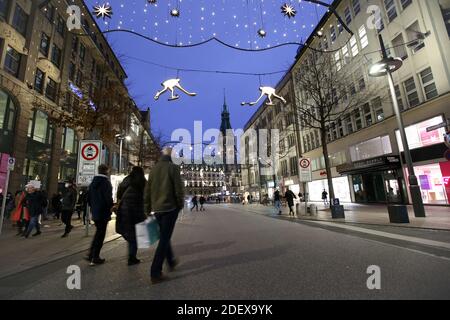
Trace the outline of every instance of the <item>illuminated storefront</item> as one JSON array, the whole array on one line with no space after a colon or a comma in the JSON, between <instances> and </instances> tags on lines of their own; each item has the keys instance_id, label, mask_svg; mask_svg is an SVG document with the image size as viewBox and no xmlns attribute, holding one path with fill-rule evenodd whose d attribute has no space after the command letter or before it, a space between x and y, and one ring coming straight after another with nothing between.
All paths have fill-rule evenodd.
<instances>
[{"instance_id":1,"label":"illuminated storefront","mask_svg":"<svg viewBox=\"0 0 450 320\"><path fill-rule=\"evenodd\" d=\"M342 202L351 202L351 196L349 184L347 175L343 177L337 177L332 179L335 196L337 198ZM309 201L322 201L322 193L324 188L329 195L328 182L326 178L322 180L316 180L308 183Z\"/></svg>"}]
</instances>

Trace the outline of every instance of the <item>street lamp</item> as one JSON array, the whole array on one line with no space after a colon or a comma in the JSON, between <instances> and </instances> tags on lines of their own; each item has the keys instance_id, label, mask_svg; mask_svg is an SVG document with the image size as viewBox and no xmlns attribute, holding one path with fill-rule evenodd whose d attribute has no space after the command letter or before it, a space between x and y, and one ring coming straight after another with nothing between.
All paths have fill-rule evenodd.
<instances>
[{"instance_id":1,"label":"street lamp","mask_svg":"<svg viewBox=\"0 0 450 320\"><path fill-rule=\"evenodd\" d=\"M123 144L123 140L130 141L131 141L131 136L127 135L126 136L122 134L116 134L116 136L114 136L120 140L119 163L119 175L121 174L122 170L122 156Z\"/></svg>"},{"instance_id":2,"label":"street lamp","mask_svg":"<svg viewBox=\"0 0 450 320\"><path fill-rule=\"evenodd\" d=\"M388 57L381 34L379 36L379 40L383 57L382 60L376 63L370 67L369 75L375 77L388 76L389 86L393 105L394 113L395 113L400 135L404 150L405 158L409 174L409 187L414 210L415 217L425 217L425 212L419 185L417 178L415 175L410 151L407 139L403 121L398 104L397 95L396 95L392 73L398 70L403 64L401 58L396 58Z\"/></svg>"}]
</instances>

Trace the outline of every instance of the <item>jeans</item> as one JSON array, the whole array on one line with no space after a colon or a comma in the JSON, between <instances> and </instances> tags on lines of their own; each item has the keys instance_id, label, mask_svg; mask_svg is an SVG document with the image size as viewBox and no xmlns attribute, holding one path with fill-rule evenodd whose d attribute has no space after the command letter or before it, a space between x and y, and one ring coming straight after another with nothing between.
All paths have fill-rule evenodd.
<instances>
[{"instance_id":1,"label":"jeans","mask_svg":"<svg viewBox=\"0 0 450 320\"><path fill-rule=\"evenodd\" d=\"M138 248L137 245L137 241L135 240L130 240L132 241L128 241L129 257L130 258L136 258Z\"/></svg>"},{"instance_id":2,"label":"jeans","mask_svg":"<svg viewBox=\"0 0 450 320\"><path fill-rule=\"evenodd\" d=\"M28 227L26 231L26 236L28 236L32 231L35 227L37 232L40 232L39 216L34 216L30 218L30 221Z\"/></svg>"},{"instance_id":3,"label":"jeans","mask_svg":"<svg viewBox=\"0 0 450 320\"><path fill-rule=\"evenodd\" d=\"M199 208L198 207L198 203L193 203L193 205L191 209L190 208L191 212L195 207L197 212Z\"/></svg>"},{"instance_id":4,"label":"jeans","mask_svg":"<svg viewBox=\"0 0 450 320\"><path fill-rule=\"evenodd\" d=\"M289 205L289 211L290 209L289 214L290 216L292 212L292 215L294 215L293 207L294 206L289 204L288 207Z\"/></svg>"},{"instance_id":5,"label":"jeans","mask_svg":"<svg viewBox=\"0 0 450 320\"><path fill-rule=\"evenodd\" d=\"M174 255L171 246L170 241L179 213L179 209L175 210L170 212L162 213L156 213L155 216L158 222L160 229L160 238L154 257L151 267L151 277L159 277L161 274L164 261L165 259L171 267L174 263Z\"/></svg>"},{"instance_id":6,"label":"jeans","mask_svg":"<svg viewBox=\"0 0 450 320\"><path fill-rule=\"evenodd\" d=\"M95 221L96 232L93 239L89 255L89 259L99 259L100 257L100 252L102 248L106 233L107 226L109 221L107 220L97 220L99 221Z\"/></svg>"},{"instance_id":7,"label":"jeans","mask_svg":"<svg viewBox=\"0 0 450 320\"><path fill-rule=\"evenodd\" d=\"M277 200L274 202L275 206L275 210L276 212L274 213L279 214L281 211L281 201L279 200Z\"/></svg>"},{"instance_id":8,"label":"jeans","mask_svg":"<svg viewBox=\"0 0 450 320\"><path fill-rule=\"evenodd\" d=\"M69 210L62 210L62 222L66 225L65 229L65 233L67 234L70 233L71 229L72 229L71 222L72 217L73 213L73 211Z\"/></svg>"}]
</instances>

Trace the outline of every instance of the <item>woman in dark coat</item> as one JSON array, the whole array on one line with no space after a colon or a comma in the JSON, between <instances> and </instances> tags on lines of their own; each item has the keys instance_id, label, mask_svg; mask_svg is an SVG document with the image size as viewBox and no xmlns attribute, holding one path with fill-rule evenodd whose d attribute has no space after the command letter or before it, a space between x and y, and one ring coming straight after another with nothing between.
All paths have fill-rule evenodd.
<instances>
[{"instance_id":1,"label":"woman in dark coat","mask_svg":"<svg viewBox=\"0 0 450 320\"><path fill-rule=\"evenodd\" d=\"M128 177L120 185L121 192L118 196L119 206L117 211L116 226L116 231L123 236L128 243L129 249L129 254L128 265L132 265L140 263L140 260L136 258L137 250L137 243L135 229L135 225L145 220L146 216L144 212L144 192L146 181L143 169L140 167L134 167Z\"/></svg>"}]
</instances>

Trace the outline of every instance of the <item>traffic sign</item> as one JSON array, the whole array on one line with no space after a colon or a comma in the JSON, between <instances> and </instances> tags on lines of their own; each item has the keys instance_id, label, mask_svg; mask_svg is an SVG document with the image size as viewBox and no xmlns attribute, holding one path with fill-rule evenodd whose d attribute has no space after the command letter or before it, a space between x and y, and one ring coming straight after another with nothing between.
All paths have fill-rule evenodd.
<instances>
[{"instance_id":1,"label":"traffic sign","mask_svg":"<svg viewBox=\"0 0 450 320\"><path fill-rule=\"evenodd\" d=\"M15 162L15 158L11 157L9 157L8 162L8 170L12 171L14 170Z\"/></svg>"},{"instance_id":2,"label":"traffic sign","mask_svg":"<svg viewBox=\"0 0 450 320\"><path fill-rule=\"evenodd\" d=\"M303 182L311 182L312 180L311 160L310 158L302 158L299 160L300 170L300 181Z\"/></svg>"},{"instance_id":3,"label":"traffic sign","mask_svg":"<svg viewBox=\"0 0 450 320\"><path fill-rule=\"evenodd\" d=\"M98 167L101 163L101 159L102 141L98 140L80 140L79 150L77 170L77 184L80 186L89 186L97 172Z\"/></svg>"}]
</instances>

